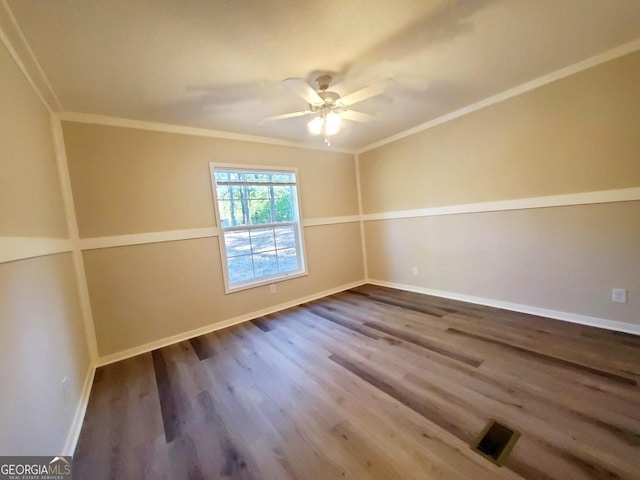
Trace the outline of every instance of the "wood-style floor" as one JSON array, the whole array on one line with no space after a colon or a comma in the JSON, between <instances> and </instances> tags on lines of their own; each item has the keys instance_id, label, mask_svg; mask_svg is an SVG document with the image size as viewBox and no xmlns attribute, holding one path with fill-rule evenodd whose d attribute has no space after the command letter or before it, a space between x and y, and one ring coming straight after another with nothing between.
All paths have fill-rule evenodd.
<instances>
[{"instance_id":1,"label":"wood-style floor","mask_svg":"<svg viewBox=\"0 0 640 480\"><path fill-rule=\"evenodd\" d=\"M299 479L303 480L358 479L640 479L640 337L381 287L365 286L98 369L73 466L75 479ZM522 433L504 467L495 466L468 447L491 417Z\"/></svg>"}]
</instances>

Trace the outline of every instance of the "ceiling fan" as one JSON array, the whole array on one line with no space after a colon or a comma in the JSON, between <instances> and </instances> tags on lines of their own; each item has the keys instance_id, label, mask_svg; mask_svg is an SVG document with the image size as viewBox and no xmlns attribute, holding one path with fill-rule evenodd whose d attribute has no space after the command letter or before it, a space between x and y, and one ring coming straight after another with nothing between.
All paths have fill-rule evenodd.
<instances>
[{"instance_id":1,"label":"ceiling fan","mask_svg":"<svg viewBox=\"0 0 640 480\"><path fill-rule=\"evenodd\" d=\"M338 93L328 90L332 80L332 76L324 74L316 78L318 92L302 78L289 78L284 80L285 86L308 102L309 108L305 110L268 117L264 121L279 120L313 114L317 115L307 124L311 134L323 134L325 143L330 147L330 136L338 132L342 119L360 122L365 122L375 119L374 116L350 109L350 106L369 98L383 93L386 88L393 80L385 79L342 97Z\"/></svg>"}]
</instances>

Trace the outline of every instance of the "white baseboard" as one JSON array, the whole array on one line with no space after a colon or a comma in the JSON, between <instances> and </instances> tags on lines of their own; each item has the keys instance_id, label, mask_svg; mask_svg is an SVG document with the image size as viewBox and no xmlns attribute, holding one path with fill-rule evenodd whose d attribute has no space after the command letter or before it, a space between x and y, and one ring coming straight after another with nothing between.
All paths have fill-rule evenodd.
<instances>
[{"instance_id":1,"label":"white baseboard","mask_svg":"<svg viewBox=\"0 0 640 480\"><path fill-rule=\"evenodd\" d=\"M98 367L113 363L145 353L192 338L248 321L266 315L274 313L308 302L315 300L346 290L365 284L365 280L361 280L290 301L219 322L145 344L99 358L96 366Z\"/></svg>"},{"instance_id":2,"label":"white baseboard","mask_svg":"<svg viewBox=\"0 0 640 480\"><path fill-rule=\"evenodd\" d=\"M418 293L424 294L487 306L559 320L584 325L591 326L631 334L640 335L640 325L631 324L617 321L554 310L474 296L426 288L410 285L372 279L368 279L366 283Z\"/></svg>"},{"instance_id":3,"label":"white baseboard","mask_svg":"<svg viewBox=\"0 0 640 480\"><path fill-rule=\"evenodd\" d=\"M74 415L71 426L68 432L63 450L62 455L67 456L73 456L81 431L88 404L96 369L96 365L92 363L89 366L82 389L80 397Z\"/></svg>"},{"instance_id":4,"label":"white baseboard","mask_svg":"<svg viewBox=\"0 0 640 480\"><path fill-rule=\"evenodd\" d=\"M64 448L63 455L73 455L81 430L88 403L96 368L141 354L179 342L238 324L337 293L366 284L370 284L430 295L529 314L585 325L597 327L631 334L640 335L640 325L633 324L530 306L456 293L373 279L368 279L347 284L311 295L209 325L99 358L96 364L90 367L86 377L82 392Z\"/></svg>"}]
</instances>

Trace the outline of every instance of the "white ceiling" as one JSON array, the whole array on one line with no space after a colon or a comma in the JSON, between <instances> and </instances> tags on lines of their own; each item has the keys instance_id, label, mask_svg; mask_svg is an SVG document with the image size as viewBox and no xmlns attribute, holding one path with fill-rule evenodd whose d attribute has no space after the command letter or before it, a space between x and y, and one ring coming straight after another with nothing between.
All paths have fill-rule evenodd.
<instances>
[{"instance_id":1,"label":"white ceiling","mask_svg":"<svg viewBox=\"0 0 640 480\"><path fill-rule=\"evenodd\" d=\"M306 103L281 85L286 77L303 77L312 83L319 72L333 72L337 80L331 88L343 96L385 76L396 80L384 94L356 104L357 110L378 115L380 119L365 125L346 121L331 143L338 148L360 148L541 76L640 38L640 0L125 0L5 0L58 99L62 111L88 113L212 129L322 145L322 139L306 133L307 116L260 124L264 117L306 109Z\"/></svg>"}]
</instances>

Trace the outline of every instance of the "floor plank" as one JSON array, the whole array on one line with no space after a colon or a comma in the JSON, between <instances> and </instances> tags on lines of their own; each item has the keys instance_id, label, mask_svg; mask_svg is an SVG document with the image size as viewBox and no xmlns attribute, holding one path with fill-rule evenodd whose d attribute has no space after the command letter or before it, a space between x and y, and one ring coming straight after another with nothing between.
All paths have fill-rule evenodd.
<instances>
[{"instance_id":1,"label":"floor plank","mask_svg":"<svg viewBox=\"0 0 640 480\"><path fill-rule=\"evenodd\" d=\"M359 479L640 479L640 337L487 307L371 285L367 285L170 346L98 369L74 461L74 479L298 479L304 480ZM468 447L491 417L522 433L503 468L493 465Z\"/></svg>"}]
</instances>

